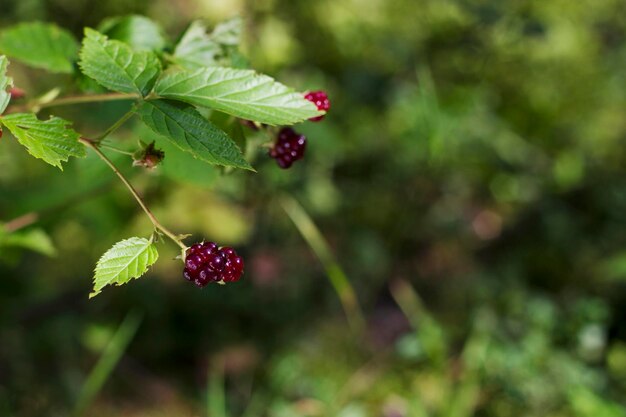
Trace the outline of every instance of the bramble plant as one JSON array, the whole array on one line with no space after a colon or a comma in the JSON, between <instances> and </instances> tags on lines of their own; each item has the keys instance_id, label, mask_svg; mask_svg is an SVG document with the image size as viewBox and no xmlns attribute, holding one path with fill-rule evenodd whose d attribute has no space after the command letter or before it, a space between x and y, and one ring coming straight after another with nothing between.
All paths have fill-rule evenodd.
<instances>
[{"instance_id":1,"label":"bramble plant","mask_svg":"<svg viewBox=\"0 0 626 417\"><path fill-rule=\"evenodd\" d=\"M137 201L155 228L149 237L130 237L115 244L96 263L91 298L108 285L121 285L143 275L158 259L157 242L166 237L180 247L185 278L202 288L210 282L226 283L239 280L243 270L243 259L231 248L220 248L213 242L200 242L189 247L183 242L189 235L175 233L159 222L138 193L104 151L120 151L105 140L133 116L138 116L150 129L170 142L187 157L226 167L254 171L233 139L219 126L203 115L200 109L209 109L214 113L223 113L237 122L273 134L276 126L288 126L308 120L319 121L331 105L325 92L298 93L273 79L249 69L238 48L242 22L238 17L218 25L210 33L202 22L194 21L175 44L171 44L155 22L139 15L106 19L97 30L86 28L80 45L70 32L51 24L38 22L17 24L0 32L0 93L0 133L4 127L33 156L61 169L69 157L86 157L86 148L95 153L115 173ZM127 99L133 102L131 109L97 137L87 137L72 129L70 121L52 116L47 120L38 119L37 114L43 108ZM31 95L12 85L12 79L7 75L8 57L32 67L54 73L69 74L82 95L63 95L56 89L32 99L25 99ZM270 153L284 169L303 156L306 138L289 128L282 128ZM132 153L135 166L154 168L167 156L152 144L141 143L141 147Z\"/></svg>"}]
</instances>

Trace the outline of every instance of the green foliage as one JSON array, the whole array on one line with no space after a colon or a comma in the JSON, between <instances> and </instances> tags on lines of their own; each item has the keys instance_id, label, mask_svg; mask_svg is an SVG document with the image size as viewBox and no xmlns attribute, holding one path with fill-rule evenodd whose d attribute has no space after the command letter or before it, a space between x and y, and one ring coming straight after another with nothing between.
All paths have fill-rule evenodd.
<instances>
[{"instance_id":1,"label":"green foliage","mask_svg":"<svg viewBox=\"0 0 626 417\"><path fill-rule=\"evenodd\" d=\"M31 66L58 73L73 73L74 63L77 57L78 44L71 33L53 24L37 22L22 23L3 30L0 34L0 52L8 56Z\"/></svg>"},{"instance_id":2,"label":"green foliage","mask_svg":"<svg viewBox=\"0 0 626 417\"><path fill-rule=\"evenodd\" d=\"M137 51L147 50L160 51L165 47L167 42L159 25L150 19L143 16L135 15L128 15L130 16L115 17L104 20L98 27L98 31L106 36L110 39L121 41L127 44Z\"/></svg>"},{"instance_id":3,"label":"green foliage","mask_svg":"<svg viewBox=\"0 0 626 417\"><path fill-rule=\"evenodd\" d=\"M26 230L21 230L13 232L5 232L0 225L0 253L7 249L16 248L26 249L49 256L55 256L57 252L49 236L42 230L37 228Z\"/></svg>"},{"instance_id":4,"label":"green foliage","mask_svg":"<svg viewBox=\"0 0 626 417\"><path fill-rule=\"evenodd\" d=\"M178 103L165 100L151 100L143 103L138 112L144 122L155 132L168 139L180 149L191 154L195 157L210 163L247 169L252 169L245 159L237 146L228 135L199 114L193 107L182 103Z\"/></svg>"},{"instance_id":5,"label":"green foliage","mask_svg":"<svg viewBox=\"0 0 626 417\"><path fill-rule=\"evenodd\" d=\"M180 65L185 68L192 70L204 67L227 64L229 56L234 53L234 48L238 46L240 40L243 23L241 18L234 18L218 25L212 33L208 35L206 27L202 21L196 21L192 22L177 44L173 54L170 59L175 63Z\"/></svg>"},{"instance_id":6,"label":"green foliage","mask_svg":"<svg viewBox=\"0 0 626 417\"><path fill-rule=\"evenodd\" d=\"M16 113L7 115L0 119L0 123L6 127L28 151L31 155L63 170L61 163L68 160L70 156L80 157L84 157L86 153L83 145L78 142L80 135L69 127L71 123L56 116L44 121L39 120L33 113Z\"/></svg>"},{"instance_id":7,"label":"green foliage","mask_svg":"<svg viewBox=\"0 0 626 417\"><path fill-rule=\"evenodd\" d=\"M150 92L157 78L161 72L161 63L152 51L133 51L129 45L116 40L110 40L105 36L94 30L86 28L82 48L80 52L80 60L79 64L82 72L110 90L126 93L136 93L144 97Z\"/></svg>"},{"instance_id":8,"label":"green foliage","mask_svg":"<svg viewBox=\"0 0 626 417\"><path fill-rule=\"evenodd\" d=\"M6 90L12 85L12 79L6 75L8 65L8 61L6 56L0 56L0 114L2 114L8 105L11 97L10 93Z\"/></svg>"},{"instance_id":9,"label":"green foliage","mask_svg":"<svg viewBox=\"0 0 626 417\"><path fill-rule=\"evenodd\" d=\"M302 95L275 81L270 77L258 74L251 70L241 70L218 67L213 67L192 71L178 71L164 75L156 84L155 91L161 97L173 99L204 107L212 108L240 118L252 120L272 125L289 124L297 123L320 114L314 104L304 99Z\"/></svg>"},{"instance_id":10,"label":"green foliage","mask_svg":"<svg viewBox=\"0 0 626 417\"><path fill-rule=\"evenodd\" d=\"M150 266L156 262L158 258L158 253L156 248L152 241L144 238L133 237L121 241L117 243L105 253L99 260L95 268L93 292L88 296L91 298L99 294L104 287L108 285L122 285L128 282L132 279L138 278L144 274Z\"/></svg>"}]
</instances>

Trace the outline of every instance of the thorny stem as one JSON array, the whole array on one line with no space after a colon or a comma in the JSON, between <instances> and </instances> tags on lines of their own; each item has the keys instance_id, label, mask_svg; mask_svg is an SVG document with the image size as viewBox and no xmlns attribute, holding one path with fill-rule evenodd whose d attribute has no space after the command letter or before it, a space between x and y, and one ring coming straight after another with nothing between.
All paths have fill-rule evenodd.
<instances>
[{"instance_id":1,"label":"thorny stem","mask_svg":"<svg viewBox=\"0 0 626 417\"><path fill-rule=\"evenodd\" d=\"M8 113L27 111L33 109L40 109L49 107L98 102L122 100L130 100L138 98L138 96L120 93L108 93L106 94L95 94L79 96L73 96L63 97L42 103L34 102L19 106L14 106L10 107Z\"/></svg>"},{"instance_id":2,"label":"thorny stem","mask_svg":"<svg viewBox=\"0 0 626 417\"><path fill-rule=\"evenodd\" d=\"M156 229L168 237L184 250L187 248L176 235L161 224L150 210L134 188L125 177L105 154L99 149L99 144L86 138L81 138L78 140L86 146L91 148L114 172L120 179L128 189L133 196L144 211Z\"/></svg>"}]
</instances>

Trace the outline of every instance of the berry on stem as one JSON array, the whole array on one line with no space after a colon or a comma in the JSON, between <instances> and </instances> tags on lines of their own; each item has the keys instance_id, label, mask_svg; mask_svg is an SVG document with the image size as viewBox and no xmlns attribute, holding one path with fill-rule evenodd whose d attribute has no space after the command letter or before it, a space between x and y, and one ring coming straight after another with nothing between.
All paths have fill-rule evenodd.
<instances>
[{"instance_id":1,"label":"berry on stem","mask_svg":"<svg viewBox=\"0 0 626 417\"><path fill-rule=\"evenodd\" d=\"M306 149L306 137L296 132L291 128L282 128L279 132L276 143L273 148L270 148L269 155L276 160L279 166L284 169L288 168L296 161L302 159L303 156Z\"/></svg>"},{"instance_id":2,"label":"berry on stem","mask_svg":"<svg viewBox=\"0 0 626 417\"><path fill-rule=\"evenodd\" d=\"M309 101L313 102L316 106L318 110L327 112L330 108L330 102L328 96L325 91L319 90L321 91L313 91L305 94L304 98ZM321 115L308 120L315 121L321 121L326 115Z\"/></svg>"},{"instance_id":3,"label":"berry on stem","mask_svg":"<svg viewBox=\"0 0 626 417\"><path fill-rule=\"evenodd\" d=\"M243 273L244 264L242 258L237 255L233 248L228 247L218 248L217 244L210 242L196 243L186 250L185 266L183 275L186 280L193 282L199 287L203 287L212 282L233 282L238 281Z\"/></svg>"}]
</instances>

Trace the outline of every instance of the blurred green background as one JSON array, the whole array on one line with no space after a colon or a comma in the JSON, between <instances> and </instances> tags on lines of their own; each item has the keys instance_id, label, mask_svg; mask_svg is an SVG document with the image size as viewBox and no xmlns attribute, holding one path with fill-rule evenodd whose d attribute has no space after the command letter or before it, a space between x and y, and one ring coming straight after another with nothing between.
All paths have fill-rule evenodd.
<instances>
[{"instance_id":1,"label":"blurred green background","mask_svg":"<svg viewBox=\"0 0 626 417\"><path fill-rule=\"evenodd\" d=\"M34 211L40 220L25 231L41 246L40 233L47 232L52 243L38 249L54 256L0 248L0 416L112 416L381 417L426 416L626 416L626 3L622 0L316 0L110 0L102 3L73 0L0 0L0 28L25 20L54 21L80 37L84 26L94 27L106 17L136 13L154 18L174 40L192 19L202 18L212 25L238 14L247 22L243 50L253 67L301 90L327 89L333 106L325 121L296 127L310 138L306 158L285 172L261 151L249 155L258 173L221 171L170 160L151 173L131 166L125 158L115 158L145 196L161 221L173 230L235 246L246 260L246 274L238 284L198 289L183 280L173 244L161 250L161 259L146 277L87 300L92 270L98 257L118 239L150 232L150 223L108 168L93 156L69 163L63 173L29 156L7 134L0 142L0 218L3 222ZM127 103L105 103L53 109L56 115L75 121L76 130L88 135L103 130L126 110ZM35 95L69 81L12 63L10 71L18 86ZM115 136L121 145L154 138L135 121ZM320 263L310 245L319 245L321 235L340 267ZM360 305L350 304L349 289L334 291L342 269L354 289ZM311 219L322 234L303 238L288 213L302 226ZM348 322L341 301L348 302Z\"/></svg>"}]
</instances>

